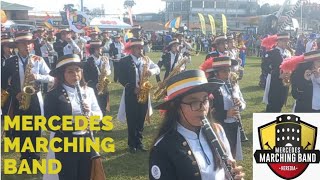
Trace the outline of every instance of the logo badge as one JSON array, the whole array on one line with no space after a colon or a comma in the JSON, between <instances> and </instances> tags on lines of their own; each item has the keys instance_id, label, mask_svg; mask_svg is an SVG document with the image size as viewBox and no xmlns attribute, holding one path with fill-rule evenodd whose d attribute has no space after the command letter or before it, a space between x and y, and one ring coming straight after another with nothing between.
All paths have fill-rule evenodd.
<instances>
[{"instance_id":1,"label":"logo badge","mask_svg":"<svg viewBox=\"0 0 320 180\"><path fill-rule=\"evenodd\" d=\"M314 126L305 122L298 116L290 114L286 114L277 117L276 120L262 126L258 127L258 132L261 150L255 150L254 156L256 163L266 163L273 172L278 176L284 179L293 179L301 175L306 169L310 163L319 163L320 159L320 150L315 150L317 134L317 127Z\"/></svg>"}]
</instances>

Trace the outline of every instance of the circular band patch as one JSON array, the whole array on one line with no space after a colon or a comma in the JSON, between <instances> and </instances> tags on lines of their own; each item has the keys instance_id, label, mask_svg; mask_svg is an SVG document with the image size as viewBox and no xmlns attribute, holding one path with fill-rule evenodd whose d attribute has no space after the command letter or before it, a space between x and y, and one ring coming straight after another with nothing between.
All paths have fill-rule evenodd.
<instances>
[{"instance_id":1,"label":"circular band patch","mask_svg":"<svg viewBox=\"0 0 320 180\"><path fill-rule=\"evenodd\" d=\"M153 165L151 169L151 173L153 177L153 178L158 179L160 179L161 175L161 172L159 167L155 165Z\"/></svg>"}]
</instances>

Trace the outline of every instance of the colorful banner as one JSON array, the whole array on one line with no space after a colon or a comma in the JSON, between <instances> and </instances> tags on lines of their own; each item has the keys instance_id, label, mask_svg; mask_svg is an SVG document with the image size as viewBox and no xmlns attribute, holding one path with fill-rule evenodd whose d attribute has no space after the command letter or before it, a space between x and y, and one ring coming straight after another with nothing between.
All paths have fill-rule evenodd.
<instances>
[{"instance_id":1,"label":"colorful banner","mask_svg":"<svg viewBox=\"0 0 320 180\"><path fill-rule=\"evenodd\" d=\"M198 13L198 14L200 21L202 32L205 36L206 33L205 20L203 15L200 13Z\"/></svg>"},{"instance_id":2,"label":"colorful banner","mask_svg":"<svg viewBox=\"0 0 320 180\"><path fill-rule=\"evenodd\" d=\"M47 28L52 29L53 29L53 21L50 15L46 12L46 16L44 20L44 24Z\"/></svg>"},{"instance_id":3,"label":"colorful banner","mask_svg":"<svg viewBox=\"0 0 320 180\"><path fill-rule=\"evenodd\" d=\"M222 16L222 32L225 34L227 34L227 20L225 15L223 13Z\"/></svg>"},{"instance_id":4,"label":"colorful banner","mask_svg":"<svg viewBox=\"0 0 320 180\"><path fill-rule=\"evenodd\" d=\"M169 21L165 24L165 28L168 29L169 28L173 28L178 29L180 27L181 19L183 17L180 16L176 18L170 21Z\"/></svg>"},{"instance_id":5,"label":"colorful banner","mask_svg":"<svg viewBox=\"0 0 320 180\"><path fill-rule=\"evenodd\" d=\"M212 35L216 36L216 31L215 22L213 16L208 14L209 19L211 27Z\"/></svg>"},{"instance_id":6,"label":"colorful banner","mask_svg":"<svg viewBox=\"0 0 320 180\"><path fill-rule=\"evenodd\" d=\"M74 12L67 12L67 16L69 24L70 29L77 33L83 33L85 32L84 28L88 26L89 26L90 21L89 16L87 16L84 12L78 11Z\"/></svg>"}]
</instances>

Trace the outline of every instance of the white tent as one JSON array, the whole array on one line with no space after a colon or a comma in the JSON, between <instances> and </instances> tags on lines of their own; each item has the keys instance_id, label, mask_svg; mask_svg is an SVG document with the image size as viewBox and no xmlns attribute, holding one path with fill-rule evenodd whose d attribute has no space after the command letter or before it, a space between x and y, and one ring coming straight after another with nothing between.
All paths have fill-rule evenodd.
<instances>
[{"instance_id":1,"label":"white tent","mask_svg":"<svg viewBox=\"0 0 320 180\"><path fill-rule=\"evenodd\" d=\"M131 28L131 25L127 24L120 20L115 18L103 17L96 17L91 20L90 25L91 26L93 27L96 26L101 29L126 29Z\"/></svg>"}]
</instances>

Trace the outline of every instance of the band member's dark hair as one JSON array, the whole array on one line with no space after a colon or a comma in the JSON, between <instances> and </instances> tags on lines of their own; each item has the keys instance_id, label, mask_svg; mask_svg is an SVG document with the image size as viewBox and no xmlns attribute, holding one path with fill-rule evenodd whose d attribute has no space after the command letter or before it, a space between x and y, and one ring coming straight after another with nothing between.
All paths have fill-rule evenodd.
<instances>
[{"instance_id":1,"label":"band member's dark hair","mask_svg":"<svg viewBox=\"0 0 320 180\"><path fill-rule=\"evenodd\" d=\"M64 75L66 67L69 67L67 66L63 67L62 67L57 74L57 75L54 80L54 84L53 88L55 88L63 84L65 80L64 77ZM87 82L86 84L83 74L83 69L82 71L82 79L80 81L80 86L82 87L87 86Z\"/></svg>"}]
</instances>

